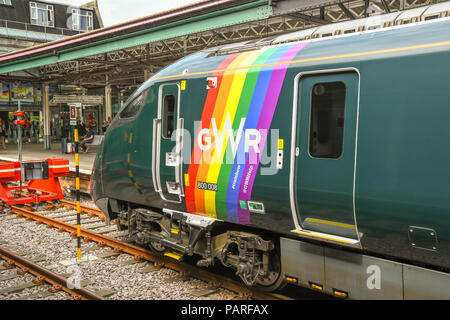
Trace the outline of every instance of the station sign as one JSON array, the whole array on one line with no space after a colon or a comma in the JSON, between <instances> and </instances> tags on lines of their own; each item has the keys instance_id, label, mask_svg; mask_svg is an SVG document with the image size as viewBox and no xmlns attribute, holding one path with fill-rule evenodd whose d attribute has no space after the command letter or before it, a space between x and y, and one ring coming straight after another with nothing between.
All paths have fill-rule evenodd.
<instances>
[{"instance_id":1,"label":"station sign","mask_svg":"<svg viewBox=\"0 0 450 320\"><path fill-rule=\"evenodd\" d=\"M81 110L81 103L74 103L69 105L70 123L70 125L76 125L77 123L77 119L79 119L79 113Z\"/></svg>"},{"instance_id":2,"label":"station sign","mask_svg":"<svg viewBox=\"0 0 450 320\"><path fill-rule=\"evenodd\" d=\"M51 100L50 103L54 105L59 103L64 104L69 104L80 103L84 105L101 105L103 104L104 96L102 95L76 95L78 96L65 95L55 94Z\"/></svg>"}]
</instances>

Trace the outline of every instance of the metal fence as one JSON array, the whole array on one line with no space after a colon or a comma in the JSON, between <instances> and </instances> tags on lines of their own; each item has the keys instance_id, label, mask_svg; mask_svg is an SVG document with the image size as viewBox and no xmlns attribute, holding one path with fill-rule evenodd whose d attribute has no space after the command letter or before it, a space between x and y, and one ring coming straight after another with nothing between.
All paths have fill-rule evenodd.
<instances>
[{"instance_id":1,"label":"metal fence","mask_svg":"<svg viewBox=\"0 0 450 320\"><path fill-rule=\"evenodd\" d=\"M20 22L0 19L0 35L3 36L13 38L32 39L46 41L51 41L61 39L61 38L78 34L83 33L83 31L73 30L64 28L43 26Z\"/></svg>"}]
</instances>

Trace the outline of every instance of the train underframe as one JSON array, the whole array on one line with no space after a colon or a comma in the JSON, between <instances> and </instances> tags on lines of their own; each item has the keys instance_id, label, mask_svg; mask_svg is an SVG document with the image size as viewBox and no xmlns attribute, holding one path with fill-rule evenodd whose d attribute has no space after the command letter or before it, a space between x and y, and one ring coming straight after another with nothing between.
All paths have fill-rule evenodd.
<instances>
[{"instance_id":1,"label":"train underframe","mask_svg":"<svg viewBox=\"0 0 450 320\"><path fill-rule=\"evenodd\" d=\"M198 266L203 267L213 266L218 262L234 271L247 286L255 286L266 291L276 291L288 283L318 291L341 298L357 299L449 299L448 287L450 278L448 273L429 269L403 262L394 261L384 257L375 257L362 252L342 250L342 248L324 246L319 243L306 242L261 230L176 211L164 209L160 212L149 208L137 207L127 202L103 198L95 202L106 215L107 221L115 219L119 230L128 230L130 240L161 255L178 256L193 256Z\"/></svg>"},{"instance_id":2,"label":"train underframe","mask_svg":"<svg viewBox=\"0 0 450 320\"><path fill-rule=\"evenodd\" d=\"M234 269L236 275L240 277L247 286L256 286L265 291L274 291L284 286L278 242L277 238L264 235L254 230L239 229L231 224L226 224L217 220L201 216L192 215L181 212L165 209L161 212L154 211L147 208L133 208L127 203L113 200L113 210L109 210L112 219L116 219L119 230L129 230L129 240L140 246L149 248L154 252L162 255L171 252L180 257L198 255L197 266L202 267L213 266L218 261L227 267Z\"/></svg>"}]
</instances>

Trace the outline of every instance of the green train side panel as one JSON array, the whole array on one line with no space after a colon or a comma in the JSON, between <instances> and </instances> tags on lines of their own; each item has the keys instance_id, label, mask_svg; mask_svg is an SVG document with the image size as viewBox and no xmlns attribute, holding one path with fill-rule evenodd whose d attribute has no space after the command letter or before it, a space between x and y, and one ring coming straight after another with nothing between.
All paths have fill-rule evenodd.
<instances>
[{"instance_id":1,"label":"green train side panel","mask_svg":"<svg viewBox=\"0 0 450 320\"><path fill-rule=\"evenodd\" d=\"M450 190L448 186L450 150L447 146L450 136L448 121L450 114L448 103L450 96L448 86L450 75L446 67L450 57L450 52L446 51L426 54L372 61L363 64L361 71L362 76L361 87L366 89L361 91L361 99L357 178L356 185L357 217L359 229L364 235L362 240L365 248L376 252L380 251L390 255L442 266L448 268L450 264L450 225L449 220L450 210Z\"/></svg>"},{"instance_id":2,"label":"green train side panel","mask_svg":"<svg viewBox=\"0 0 450 320\"><path fill-rule=\"evenodd\" d=\"M450 263L450 214L448 185L450 152L446 145L450 137L448 122L450 117L447 63L450 57L449 51L450 21L444 21L318 41L298 43L218 56L205 51L188 57L163 70L147 82L129 100L150 89L147 103L136 118L127 120L116 118L108 131L104 144L101 165L102 193L96 197L109 197L159 209L168 208L288 234L295 226L295 216L305 228L305 220L310 216L317 220L341 223L356 228L364 250L393 258L414 261L448 270ZM295 78L300 73L329 70L332 74L338 69L353 69L360 71L359 88L353 80L340 79L353 91L344 125L351 124L350 132L357 132L355 137L344 137L346 170L330 167L323 160L323 176L318 167L309 173L304 170L295 186L318 186L307 217L291 210L305 205L300 194L298 207L289 190L293 107ZM182 203L167 203L155 191L153 165L153 121L158 118L158 89L164 83L184 82L185 89L180 92L180 116L184 121L185 137L180 181L184 193ZM340 192L346 194L344 213L334 208ZM299 140L307 144L308 123L301 123ZM273 161L280 150L284 152L281 169L273 170ZM323 191L329 191L325 178L334 179L336 187L326 196L317 196ZM359 90L359 112L355 107L355 90ZM299 109L309 114L306 104ZM338 185L343 179L350 182L343 186ZM207 88L209 78L216 84ZM349 194L353 180L354 196ZM349 168L356 166L356 176ZM301 173L302 161L296 164ZM200 161L190 161L199 155ZM159 153L161 162L166 155ZM352 222L351 211L355 213Z\"/></svg>"}]
</instances>

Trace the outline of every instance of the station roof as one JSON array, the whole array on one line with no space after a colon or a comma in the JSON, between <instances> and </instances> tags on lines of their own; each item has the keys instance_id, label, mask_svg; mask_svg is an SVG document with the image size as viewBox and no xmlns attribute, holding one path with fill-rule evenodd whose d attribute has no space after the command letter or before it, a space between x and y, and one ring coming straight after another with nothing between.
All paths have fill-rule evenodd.
<instances>
[{"instance_id":1,"label":"station roof","mask_svg":"<svg viewBox=\"0 0 450 320\"><path fill-rule=\"evenodd\" d=\"M263 38L272 37L342 21L350 21L366 17L372 9L378 10L377 14L389 13L425 5L414 0L383 0L377 7L373 2L368 8L366 0L352 0L344 2L340 0L313 0L309 1L287 0L204 0L189 5L56 41L6 54L0 56L0 80L13 80L40 83L74 84L86 87L101 87L109 84L128 89L138 86L148 77L157 72L162 68L184 56L203 49Z\"/></svg>"},{"instance_id":2,"label":"station roof","mask_svg":"<svg viewBox=\"0 0 450 320\"><path fill-rule=\"evenodd\" d=\"M74 48L78 49L84 45L95 46L99 42L103 42L124 41L124 39L136 36L144 32L147 33L156 29L172 27L174 23L181 22L185 24L189 21L199 19L204 20L211 16L223 15L229 12L240 11L257 6L267 4L267 0L204 0L192 4L126 22L112 26L99 29L89 32L54 41L33 47L24 49L17 51L4 54L0 56L0 72L6 71L12 71L18 67L4 69L6 64L19 60L27 59L48 54L58 56L58 52ZM210 25L209 28L214 28L214 25ZM80 51L79 56L84 56ZM189 28L185 31L189 32Z\"/></svg>"}]
</instances>

